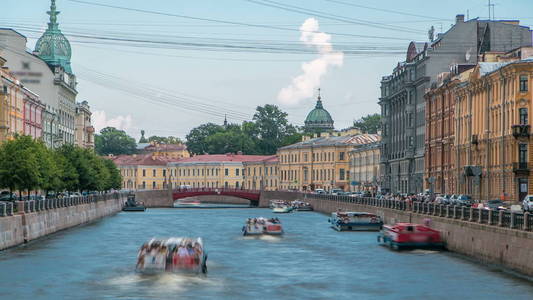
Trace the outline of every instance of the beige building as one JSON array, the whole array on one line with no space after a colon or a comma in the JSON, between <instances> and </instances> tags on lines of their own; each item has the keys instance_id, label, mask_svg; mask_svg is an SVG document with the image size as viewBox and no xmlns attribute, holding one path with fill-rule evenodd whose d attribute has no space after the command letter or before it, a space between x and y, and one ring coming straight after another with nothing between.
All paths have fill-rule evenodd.
<instances>
[{"instance_id":1,"label":"beige building","mask_svg":"<svg viewBox=\"0 0 533 300\"><path fill-rule=\"evenodd\" d=\"M265 160L269 156L232 154L216 154L214 155L199 155L181 159L177 161L169 163L170 170L177 176L172 180L174 186L186 186L194 188L243 188L244 184L244 163L249 162Z\"/></svg>"},{"instance_id":2,"label":"beige building","mask_svg":"<svg viewBox=\"0 0 533 300\"><path fill-rule=\"evenodd\" d=\"M90 108L86 100L82 102L77 104L76 108L75 123L75 144L80 147L94 149L94 134L95 130L91 123L91 114Z\"/></svg>"},{"instance_id":3,"label":"beige building","mask_svg":"<svg viewBox=\"0 0 533 300\"><path fill-rule=\"evenodd\" d=\"M356 146L375 142L379 141L379 135L375 134L359 134L359 130L346 130L346 131L331 133L328 135L315 138L306 138L301 142L283 147L278 150L280 183L279 188L283 190L314 190L318 188L324 189L329 191L334 188L339 188L345 190L349 190L349 160L348 153Z\"/></svg>"},{"instance_id":4,"label":"beige building","mask_svg":"<svg viewBox=\"0 0 533 300\"><path fill-rule=\"evenodd\" d=\"M154 190L165 189L169 187L169 184L173 184L173 188L175 186L176 178L175 170L171 170L168 164L173 161L162 157L156 157L149 154L143 155L124 155L113 157L111 157L119 169L123 179L122 188L130 190Z\"/></svg>"},{"instance_id":5,"label":"beige building","mask_svg":"<svg viewBox=\"0 0 533 300\"><path fill-rule=\"evenodd\" d=\"M278 160L277 156L273 155L274 156L269 156L262 160L254 161L248 161L243 163L244 169L244 189L260 190L264 190L271 191L277 190L279 179Z\"/></svg>"},{"instance_id":6,"label":"beige building","mask_svg":"<svg viewBox=\"0 0 533 300\"><path fill-rule=\"evenodd\" d=\"M380 172L379 168L380 162L380 141L356 146L353 150L349 151L350 169L350 191L368 191L374 193L378 191Z\"/></svg>"},{"instance_id":7,"label":"beige building","mask_svg":"<svg viewBox=\"0 0 533 300\"><path fill-rule=\"evenodd\" d=\"M145 153L149 153L153 155L153 156L164 157L171 159L175 159L186 158L190 157L190 155L185 144L159 144L154 142L142 148L141 152Z\"/></svg>"}]
</instances>

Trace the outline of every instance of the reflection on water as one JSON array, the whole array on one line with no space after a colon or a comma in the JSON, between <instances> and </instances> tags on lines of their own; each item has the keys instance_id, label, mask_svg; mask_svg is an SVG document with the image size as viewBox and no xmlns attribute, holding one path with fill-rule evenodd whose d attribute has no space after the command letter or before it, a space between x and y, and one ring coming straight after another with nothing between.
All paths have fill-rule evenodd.
<instances>
[{"instance_id":1,"label":"reflection on water","mask_svg":"<svg viewBox=\"0 0 533 300\"><path fill-rule=\"evenodd\" d=\"M454 299L533 299L533 289L531 283L456 257L445 252L421 250L395 252L377 245L375 232L336 232L330 228L325 215L309 212L300 212L279 216L286 232L283 236L242 237L241 229L247 217L274 217L268 209L191 209L150 209L143 213L122 213L85 226L77 227L28 244L24 246L0 252L0 299L266 299ZM202 237L209 257L207 275L165 273L146 275L135 272L137 251L142 243L155 236L160 237L179 236Z\"/></svg>"}]
</instances>

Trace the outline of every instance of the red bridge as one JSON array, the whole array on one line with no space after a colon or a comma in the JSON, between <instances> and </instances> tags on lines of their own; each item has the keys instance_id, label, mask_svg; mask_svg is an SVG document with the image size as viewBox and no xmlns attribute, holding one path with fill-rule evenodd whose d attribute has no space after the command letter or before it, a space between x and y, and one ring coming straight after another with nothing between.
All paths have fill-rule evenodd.
<instances>
[{"instance_id":1,"label":"red bridge","mask_svg":"<svg viewBox=\"0 0 533 300\"><path fill-rule=\"evenodd\" d=\"M228 188L190 188L188 189L181 189L173 190L172 197L174 201L179 199L198 196L211 195L231 196L245 199L249 200L252 206L259 206L260 193L261 194L259 190L232 189Z\"/></svg>"}]
</instances>

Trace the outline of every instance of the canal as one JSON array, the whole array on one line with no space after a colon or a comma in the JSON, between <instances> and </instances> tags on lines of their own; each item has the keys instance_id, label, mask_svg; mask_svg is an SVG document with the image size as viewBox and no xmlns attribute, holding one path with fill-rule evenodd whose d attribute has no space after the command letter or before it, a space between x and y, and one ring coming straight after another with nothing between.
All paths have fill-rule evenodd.
<instances>
[{"instance_id":1,"label":"canal","mask_svg":"<svg viewBox=\"0 0 533 300\"><path fill-rule=\"evenodd\" d=\"M53 235L19 247L0 252L0 299L9 299L342 299L466 299L533 299L533 285L529 282L466 260L449 253L416 250L397 253L376 245L376 233L335 232L328 227L327 216L310 212L299 212L280 216L286 232L284 237L250 238L241 236L241 227L247 217L272 216L270 210L247 208L205 209L151 209L143 213L123 213ZM153 236L202 236L209 255L207 276L196 276L172 274L140 275L134 271L138 247Z\"/></svg>"}]
</instances>

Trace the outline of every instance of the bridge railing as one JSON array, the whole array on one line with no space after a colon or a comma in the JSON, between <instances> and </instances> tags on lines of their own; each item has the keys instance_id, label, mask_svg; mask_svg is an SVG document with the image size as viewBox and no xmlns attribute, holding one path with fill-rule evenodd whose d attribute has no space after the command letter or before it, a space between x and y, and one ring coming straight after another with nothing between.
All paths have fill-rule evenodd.
<instances>
[{"instance_id":1,"label":"bridge railing","mask_svg":"<svg viewBox=\"0 0 533 300\"><path fill-rule=\"evenodd\" d=\"M112 193L72 197L54 198L50 198L39 200L32 200L0 202L0 217L11 216L17 213L29 213L50 210L60 208L92 203L114 199L120 199L121 196L124 196L124 193L118 192L114 192Z\"/></svg>"},{"instance_id":2,"label":"bridge railing","mask_svg":"<svg viewBox=\"0 0 533 300\"><path fill-rule=\"evenodd\" d=\"M409 201L389 199L382 199L362 197L355 197L343 195L311 194L309 193L301 193L301 198L306 199L313 199L338 202L339 203L348 203L371 206L417 213L430 216L434 216L484 224L491 226L502 227L527 231L533 231L533 214L526 212L515 212L500 210L451 205L447 205L416 201Z\"/></svg>"},{"instance_id":3,"label":"bridge railing","mask_svg":"<svg viewBox=\"0 0 533 300\"><path fill-rule=\"evenodd\" d=\"M260 190L245 189L233 188L184 188L180 189L173 189L173 193L195 193L199 192L220 193L232 193L230 192L239 193L249 193L260 194Z\"/></svg>"}]
</instances>

